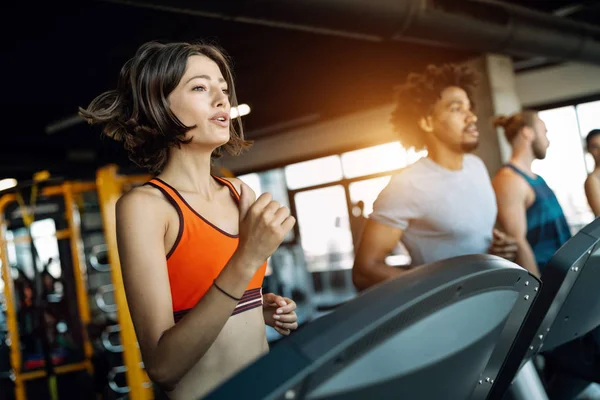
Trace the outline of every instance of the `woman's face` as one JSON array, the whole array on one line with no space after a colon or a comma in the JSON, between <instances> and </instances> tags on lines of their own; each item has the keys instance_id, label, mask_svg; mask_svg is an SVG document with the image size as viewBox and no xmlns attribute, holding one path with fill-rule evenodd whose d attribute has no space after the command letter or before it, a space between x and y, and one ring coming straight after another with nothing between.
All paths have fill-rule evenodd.
<instances>
[{"instance_id":1,"label":"woman's face","mask_svg":"<svg viewBox=\"0 0 600 400\"><path fill-rule=\"evenodd\" d=\"M186 139L192 139L190 144L200 147L205 147L208 152L227 143L230 138L230 111L229 94L227 84L217 64L206 56L200 55L193 55L188 58L186 70L176 88L169 94L168 99L171 110L182 123L187 126L195 126L195 128L187 132Z\"/></svg>"}]
</instances>

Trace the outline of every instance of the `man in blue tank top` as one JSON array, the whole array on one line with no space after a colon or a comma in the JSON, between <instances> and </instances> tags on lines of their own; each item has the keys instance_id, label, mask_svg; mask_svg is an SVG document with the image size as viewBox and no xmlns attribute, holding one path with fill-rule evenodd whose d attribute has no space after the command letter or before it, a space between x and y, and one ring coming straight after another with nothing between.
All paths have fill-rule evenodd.
<instances>
[{"instance_id":1,"label":"man in blue tank top","mask_svg":"<svg viewBox=\"0 0 600 400\"><path fill-rule=\"evenodd\" d=\"M537 276L541 275L545 266L553 255L571 236L570 230L562 209L554 193L542 178L531 171L533 160L545 158L549 143L546 126L535 111L524 111L509 117L497 117L494 125L503 127L506 137L512 148L512 156L508 164L498 171L492 182L498 203L498 222L508 234L516 238L518 246L516 262Z\"/></svg>"}]
</instances>

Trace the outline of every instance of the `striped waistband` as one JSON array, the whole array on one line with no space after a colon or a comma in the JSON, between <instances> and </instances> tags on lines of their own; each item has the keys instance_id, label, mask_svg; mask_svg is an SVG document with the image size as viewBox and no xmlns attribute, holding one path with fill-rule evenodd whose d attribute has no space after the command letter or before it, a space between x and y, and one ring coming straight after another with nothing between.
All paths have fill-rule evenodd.
<instances>
[{"instance_id":1,"label":"striped waistband","mask_svg":"<svg viewBox=\"0 0 600 400\"><path fill-rule=\"evenodd\" d=\"M248 310L262 306L262 288L246 290L241 299L236 306L231 315L236 315ZM182 310L176 311L173 312L175 323L182 319L191 309L186 309Z\"/></svg>"},{"instance_id":2,"label":"striped waistband","mask_svg":"<svg viewBox=\"0 0 600 400\"><path fill-rule=\"evenodd\" d=\"M255 289L247 290L244 294L241 299L238 303L232 314L235 315L248 310L262 305L262 288L257 288Z\"/></svg>"}]
</instances>

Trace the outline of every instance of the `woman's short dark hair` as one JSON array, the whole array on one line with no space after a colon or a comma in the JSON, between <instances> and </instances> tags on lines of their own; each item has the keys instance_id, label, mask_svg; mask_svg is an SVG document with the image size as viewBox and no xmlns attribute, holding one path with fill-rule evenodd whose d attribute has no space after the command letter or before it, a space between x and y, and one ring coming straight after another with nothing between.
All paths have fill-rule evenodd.
<instances>
[{"instance_id":1,"label":"woman's short dark hair","mask_svg":"<svg viewBox=\"0 0 600 400\"><path fill-rule=\"evenodd\" d=\"M188 58L194 55L204 55L216 63L227 83L232 107L238 107L229 58L224 51L213 45L201 43L167 43L149 42L142 45L133 57L125 63L120 72L117 89L102 93L93 100L86 109L80 108L78 113L91 124L100 124L104 126L103 131L107 136L122 142L132 161L153 173L160 173L167 162L168 148L190 142L184 138L186 133L195 127L187 127L176 117L169 107L168 96L178 85L186 69ZM244 140L241 118L231 120L229 142L215 150L213 158L221 157L223 148L233 155L237 155L250 146L251 142Z\"/></svg>"},{"instance_id":2,"label":"woman's short dark hair","mask_svg":"<svg viewBox=\"0 0 600 400\"><path fill-rule=\"evenodd\" d=\"M419 121L423 118L431 115L434 106L441 97L442 92L449 87L458 87L465 90L473 106L472 92L478 80L478 73L470 67L452 64L446 64L441 66L428 65L423 73L411 73L404 84L396 91L396 107L392 114L391 122L400 138L400 141L405 148L413 148L418 151L426 148L426 141L425 132L419 127Z\"/></svg>"}]
</instances>

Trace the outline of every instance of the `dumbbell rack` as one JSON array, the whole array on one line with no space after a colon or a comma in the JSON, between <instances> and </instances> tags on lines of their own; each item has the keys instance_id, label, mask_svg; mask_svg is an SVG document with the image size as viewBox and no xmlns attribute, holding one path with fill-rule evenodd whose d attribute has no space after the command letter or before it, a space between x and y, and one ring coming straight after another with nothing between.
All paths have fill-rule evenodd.
<instances>
[{"instance_id":1,"label":"dumbbell rack","mask_svg":"<svg viewBox=\"0 0 600 400\"><path fill-rule=\"evenodd\" d=\"M101 344L103 349L113 355L117 356L122 356L125 348L120 342L121 326L118 322L114 324L108 325L103 329L101 336ZM127 379L116 379L128 371L128 367L123 364L123 358L121 357L120 364L112 366L107 377L108 384L110 388L116 395L116 399L126 399L131 390L129 384L119 384ZM118 308L115 302L106 301L106 295L115 292L115 286L111 283L99 286L91 291L95 292L93 297L97 308L108 315L113 315L117 313ZM107 245L95 245L88 260L93 269L97 272L110 274L110 264L105 264L99 263L94 255L108 250ZM152 386L148 383L143 383L144 388L149 388ZM139 368L143 369L144 365L140 361Z\"/></svg>"},{"instance_id":2,"label":"dumbbell rack","mask_svg":"<svg viewBox=\"0 0 600 400\"><path fill-rule=\"evenodd\" d=\"M0 292L0 388L4 388L0 393L0 400L13 397L5 388L12 386L13 376L10 366L9 353L9 349L6 342L8 330L6 319L6 301L3 294ZM2 284L1 280L0 284Z\"/></svg>"},{"instance_id":3,"label":"dumbbell rack","mask_svg":"<svg viewBox=\"0 0 600 400\"><path fill-rule=\"evenodd\" d=\"M107 262L108 249L105 243L103 223L96 192L96 198L86 203L85 218L82 218L81 228L84 239L84 245L88 266L88 291L92 312L92 323L94 327L94 343L103 362L99 363L109 370L106 379L108 386L98 388L103 394L102 398L108 400L125 399L130 389L125 382L118 382L118 372L124 369L122 354L124 349L120 342L120 326L117 315L117 308L114 300L110 299L110 294L114 293L112 282L110 263ZM104 326L100 334L97 328Z\"/></svg>"},{"instance_id":4,"label":"dumbbell rack","mask_svg":"<svg viewBox=\"0 0 600 400\"><path fill-rule=\"evenodd\" d=\"M43 197L59 196L64 199L66 217L68 228L56 232L56 239L69 239L73 266L75 288L78 311L82 327L84 358L82 362L58 366L54 368L55 375L59 375L77 371L86 370L92 376L93 370L91 359L93 350L85 329L90 320L90 312L87 298L85 277L86 273L81 248L81 239L77 209L74 200L74 194L94 189L94 183L65 182L59 185L43 187L41 193ZM3 236L0 241L0 252L2 264L2 278L5 284L4 289L4 303L2 307L6 312L7 328L6 344L10 347L10 361L11 367L10 378L15 384L15 400L23 400L27 398L25 386L25 382L46 377L46 370L22 371L22 359L15 303L15 296L9 262L7 241ZM5 194L0 199L0 229L6 233L7 226L4 216L4 211L8 205L17 201L17 196L13 194Z\"/></svg>"}]
</instances>

